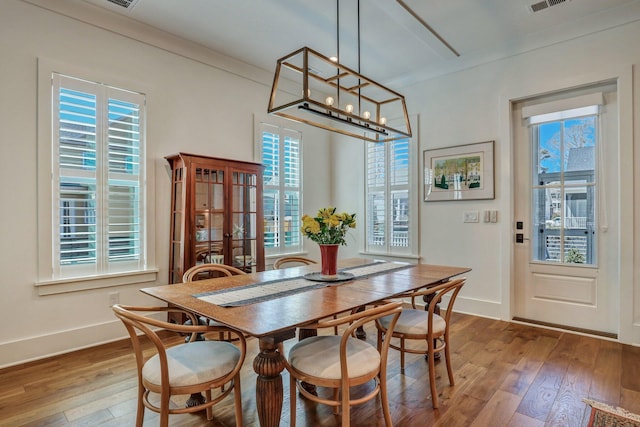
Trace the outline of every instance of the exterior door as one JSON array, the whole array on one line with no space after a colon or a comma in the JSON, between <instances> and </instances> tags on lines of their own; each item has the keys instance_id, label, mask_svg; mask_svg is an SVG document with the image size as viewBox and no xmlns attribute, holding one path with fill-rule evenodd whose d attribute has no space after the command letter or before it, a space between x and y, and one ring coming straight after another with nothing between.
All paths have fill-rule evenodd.
<instances>
[{"instance_id":1,"label":"exterior door","mask_svg":"<svg viewBox=\"0 0 640 427\"><path fill-rule=\"evenodd\" d=\"M570 94L560 94L514 104L512 117L514 133L515 191L514 246L514 319L613 336L617 334L618 326L613 304L617 299L616 265L618 242L615 209L619 196L616 183L617 171L616 91L610 85Z\"/></svg>"}]
</instances>

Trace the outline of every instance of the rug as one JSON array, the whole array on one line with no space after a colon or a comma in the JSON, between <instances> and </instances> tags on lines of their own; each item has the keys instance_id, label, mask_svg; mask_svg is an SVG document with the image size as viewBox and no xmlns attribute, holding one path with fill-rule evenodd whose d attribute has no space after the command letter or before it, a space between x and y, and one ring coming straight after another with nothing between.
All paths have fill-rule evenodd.
<instances>
[{"instance_id":1,"label":"rug","mask_svg":"<svg viewBox=\"0 0 640 427\"><path fill-rule=\"evenodd\" d=\"M613 407L604 403L588 399L583 399L584 402L591 406L591 412L589 421L587 425L589 427L640 427L640 415L635 414L619 407Z\"/></svg>"}]
</instances>

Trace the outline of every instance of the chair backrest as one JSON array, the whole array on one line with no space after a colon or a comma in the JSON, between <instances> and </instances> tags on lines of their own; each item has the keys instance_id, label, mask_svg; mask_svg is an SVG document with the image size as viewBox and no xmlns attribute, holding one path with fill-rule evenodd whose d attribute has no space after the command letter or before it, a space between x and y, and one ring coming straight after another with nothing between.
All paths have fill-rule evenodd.
<instances>
[{"instance_id":1,"label":"chair backrest","mask_svg":"<svg viewBox=\"0 0 640 427\"><path fill-rule=\"evenodd\" d=\"M435 287L436 290L433 297L429 302L428 310L430 315L431 320L436 309L436 307L446 295L450 294L449 300L444 318L448 328L450 318L456 298L463 286L466 282L466 278L460 278L458 279L454 279Z\"/></svg>"},{"instance_id":2,"label":"chair backrest","mask_svg":"<svg viewBox=\"0 0 640 427\"><path fill-rule=\"evenodd\" d=\"M168 426L168 415L199 411L206 409L208 421L212 419L211 408L233 390L235 399L235 414L238 425L242 425L242 415L239 376L246 354L246 341L243 334L222 326L198 324L195 314L176 307L141 307L116 304L111 307L115 315L122 321L130 336L133 346L136 359L138 384L138 413L135 425L143 426L144 407L160 414L159 426ZM209 332L222 332L223 330L236 336L237 344L206 342L194 343L197 335ZM155 333L156 329L191 335L189 342L173 345L169 353L162 339ZM170 407L169 402L172 394L181 395L192 395L205 392L206 398L204 402L177 408ZM188 317L191 325L172 323L156 318L156 313L166 318L168 313L179 313ZM221 394L212 400L210 392L214 388L220 388ZM194 355L203 357L202 363L193 363ZM149 351L147 341L151 341L155 348L155 352ZM158 399L149 399L150 393L160 395ZM232 380L234 384L225 391L224 387ZM218 364L218 348L222 356ZM153 357L158 359L150 361Z\"/></svg>"},{"instance_id":3,"label":"chair backrest","mask_svg":"<svg viewBox=\"0 0 640 427\"><path fill-rule=\"evenodd\" d=\"M314 325L304 327L331 328L339 325L348 324L344 331L342 331L341 350L341 368L343 378L348 378L344 356L349 337L355 337L355 331L366 324L387 316L394 316L390 323L389 330L392 331L402 310L402 301L397 300L395 301L385 301L383 304L364 309L346 316L343 316L332 319L324 319L319 321ZM386 372L386 362L388 350L392 334L390 332L385 339L380 350L381 358L381 372Z\"/></svg>"},{"instance_id":4,"label":"chair backrest","mask_svg":"<svg viewBox=\"0 0 640 427\"><path fill-rule=\"evenodd\" d=\"M214 257L222 257L221 253L222 253L222 246L213 246L202 249L196 250L195 256L196 262L210 263L214 263Z\"/></svg>"},{"instance_id":5,"label":"chair backrest","mask_svg":"<svg viewBox=\"0 0 640 427\"><path fill-rule=\"evenodd\" d=\"M301 265L306 265L317 264L316 261L308 258L297 256L288 256L277 259L274 263L273 266L274 269L278 269L296 266Z\"/></svg>"},{"instance_id":6,"label":"chair backrest","mask_svg":"<svg viewBox=\"0 0 640 427\"><path fill-rule=\"evenodd\" d=\"M141 339L144 335L148 340L152 342L163 366L167 366L166 348L161 338L156 334L155 330L162 329L172 330L185 328L183 332L193 333L192 340L195 340L197 334L183 326L167 322L148 316L138 313L145 313L150 314L161 312L165 313L176 311L183 313L190 317L193 325L197 325L195 316L182 310L169 307L148 307L128 306L117 304L111 307L115 314L124 324L130 336L136 358L138 369L138 375L141 379L142 367L146 361L153 355L148 353L146 358L144 355Z\"/></svg>"},{"instance_id":7,"label":"chair backrest","mask_svg":"<svg viewBox=\"0 0 640 427\"><path fill-rule=\"evenodd\" d=\"M246 274L245 272L235 267L223 264L201 264L192 267L184 272L182 279L184 283L211 278L236 275Z\"/></svg>"}]
</instances>

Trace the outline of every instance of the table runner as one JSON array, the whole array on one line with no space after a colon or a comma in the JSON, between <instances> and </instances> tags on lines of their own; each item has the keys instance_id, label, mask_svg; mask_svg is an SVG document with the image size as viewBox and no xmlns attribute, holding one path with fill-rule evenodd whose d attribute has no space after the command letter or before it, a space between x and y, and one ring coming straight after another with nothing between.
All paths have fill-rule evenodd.
<instances>
[{"instance_id":1,"label":"table runner","mask_svg":"<svg viewBox=\"0 0 640 427\"><path fill-rule=\"evenodd\" d=\"M248 285L196 294L192 297L223 307L230 307L246 305L278 298L322 287L342 285L356 279L374 276L413 267L413 264L397 263L378 261L368 264L345 268L339 271L353 273L354 279L341 282L315 282L306 279L302 276L257 283Z\"/></svg>"}]
</instances>

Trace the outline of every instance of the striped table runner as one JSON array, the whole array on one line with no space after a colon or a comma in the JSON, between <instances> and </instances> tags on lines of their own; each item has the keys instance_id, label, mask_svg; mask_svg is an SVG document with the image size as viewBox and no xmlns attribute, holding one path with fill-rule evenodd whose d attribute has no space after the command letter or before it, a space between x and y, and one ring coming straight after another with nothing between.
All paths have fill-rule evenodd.
<instances>
[{"instance_id":1,"label":"striped table runner","mask_svg":"<svg viewBox=\"0 0 640 427\"><path fill-rule=\"evenodd\" d=\"M292 278L275 280L237 287L196 294L192 296L201 300L220 306L229 307L246 305L278 298L322 287L338 285L349 282L317 282L308 280L301 276ZM405 264L377 261L373 263L341 269L342 272L348 272L354 275L354 279L365 278L413 267L413 264Z\"/></svg>"}]
</instances>

